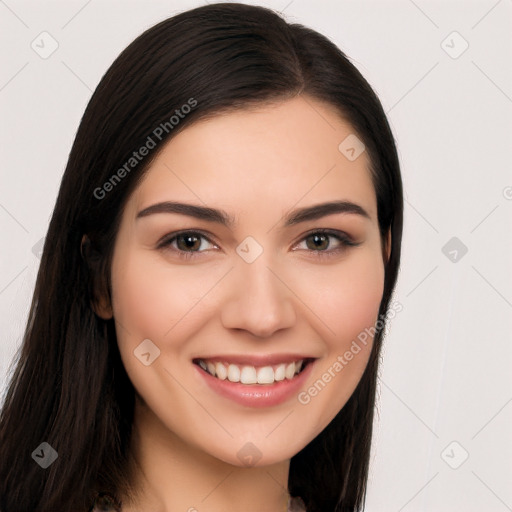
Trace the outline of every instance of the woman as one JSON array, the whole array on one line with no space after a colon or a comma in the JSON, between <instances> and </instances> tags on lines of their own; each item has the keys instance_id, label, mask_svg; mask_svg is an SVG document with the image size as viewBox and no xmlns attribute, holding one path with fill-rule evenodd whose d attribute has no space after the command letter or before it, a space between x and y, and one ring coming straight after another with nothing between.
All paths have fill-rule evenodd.
<instances>
[{"instance_id":1,"label":"woman","mask_svg":"<svg viewBox=\"0 0 512 512\"><path fill-rule=\"evenodd\" d=\"M378 97L345 55L323 36L298 24L289 24L269 9L239 4L212 4L179 14L147 30L124 50L103 77L85 111L68 162L46 238L22 349L0 416L0 511L180 510L217 512L223 510L336 512L362 510L366 490L379 353L400 261L403 198L399 164L392 134Z\"/></svg>"}]
</instances>

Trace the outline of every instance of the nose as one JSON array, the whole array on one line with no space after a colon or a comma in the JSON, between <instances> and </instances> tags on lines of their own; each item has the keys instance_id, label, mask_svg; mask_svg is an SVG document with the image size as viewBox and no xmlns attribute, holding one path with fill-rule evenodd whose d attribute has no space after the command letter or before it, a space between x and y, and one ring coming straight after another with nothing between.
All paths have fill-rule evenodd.
<instances>
[{"instance_id":1,"label":"nose","mask_svg":"<svg viewBox=\"0 0 512 512\"><path fill-rule=\"evenodd\" d=\"M268 265L268 260L261 257L251 264L240 261L230 274L230 291L222 307L221 318L223 325L226 329L237 329L246 331L257 337L270 337L280 330L292 327L297 319L293 303L293 293L287 285L285 277L278 269L272 268Z\"/></svg>"}]
</instances>

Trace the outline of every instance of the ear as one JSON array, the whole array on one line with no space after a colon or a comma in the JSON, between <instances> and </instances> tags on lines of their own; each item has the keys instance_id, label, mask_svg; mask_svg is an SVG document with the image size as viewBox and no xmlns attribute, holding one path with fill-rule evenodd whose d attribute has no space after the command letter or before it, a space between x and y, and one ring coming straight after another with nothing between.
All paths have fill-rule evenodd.
<instances>
[{"instance_id":1,"label":"ear","mask_svg":"<svg viewBox=\"0 0 512 512\"><path fill-rule=\"evenodd\" d=\"M96 315L105 320L109 320L113 317L113 313L111 303L106 285L102 280L101 269L101 256L99 252L93 248L90 240L88 236L84 234L81 241L80 252L89 270L90 280L90 285L89 287L91 299L91 306Z\"/></svg>"}]
</instances>

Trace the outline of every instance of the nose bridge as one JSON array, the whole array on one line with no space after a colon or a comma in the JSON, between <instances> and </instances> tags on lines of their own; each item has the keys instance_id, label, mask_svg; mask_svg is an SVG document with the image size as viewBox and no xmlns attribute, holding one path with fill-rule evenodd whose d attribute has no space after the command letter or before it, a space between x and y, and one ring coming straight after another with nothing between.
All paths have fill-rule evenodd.
<instances>
[{"instance_id":1,"label":"nose bridge","mask_svg":"<svg viewBox=\"0 0 512 512\"><path fill-rule=\"evenodd\" d=\"M222 320L225 328L236 328L246 330L259 337L268 337L278 330L293 326L295 319L295 313L292 298L293 294L285 284L286 280L282 275L268 252L263 252L253 261L249 263L242 258L237 263L231 274L233 293L229 294L229 298L222 306Z\"/></svg>"}]
</instances>

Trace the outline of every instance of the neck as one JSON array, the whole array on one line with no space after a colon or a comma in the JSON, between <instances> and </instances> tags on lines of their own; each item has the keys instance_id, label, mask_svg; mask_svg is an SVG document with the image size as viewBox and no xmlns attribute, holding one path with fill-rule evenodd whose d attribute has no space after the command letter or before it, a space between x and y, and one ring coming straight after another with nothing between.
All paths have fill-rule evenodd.
<instances>
[{"instance_id":1,"label":"neck","mask_svg":"<svg viewBox=\"0 0 512 512\"><path fill-rule=\"evenodd\" d=\"M200 512L204 510L211 512L224 512L228 510L242 510L246 512L286 512L288 497L287 486L290 460L286 460L275 464L262 467L240 467L225 462L184 441L166 427L154 414L154 413L137 398L136 402L132 441L132 449L138 465L132 487L133 495L130 499L123 497L122 512L134 512L140 510L149 510L156 512L169 512L179 510L187 512Z\"/></svg>"}]
</instances>

